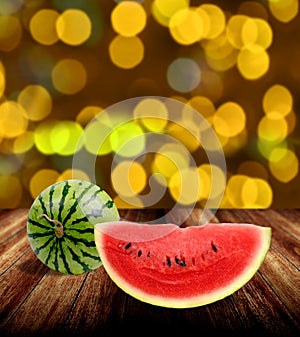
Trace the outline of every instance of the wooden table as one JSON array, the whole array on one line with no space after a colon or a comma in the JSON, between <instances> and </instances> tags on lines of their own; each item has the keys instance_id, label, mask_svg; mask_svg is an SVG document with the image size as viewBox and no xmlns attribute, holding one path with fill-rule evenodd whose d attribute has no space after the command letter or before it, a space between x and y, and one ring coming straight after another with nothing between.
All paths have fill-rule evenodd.
<instances>
[{"instance_id":1,"label":"wooden table","mask_svg":"<svg viewBox=\"0 0 300 337\"><path fill-rule=\"evenodd\" d=\"M168 330L172 335L189 336L189 333L208 336L220 335L239 336L249 333L266 336L293 336L300 335L300 258L300 210L219 210L211 221L218 222L248 222L263 226L271 226L273 231L271 248L262 266L252 279L243 287L227 298L205 306L189 309L174 309L159 307L141 302L124 293L110 279L102 267L83 275L63 275L49 269L36 258L29 245L26 233L26 221L28 210L24 209L0 210L0 336L53 336L57 333L67 336L102 336L101 333L118 331L123 336L147 334ZM121 216L130 220L145 222L152 220L163 214L164 210L121 210ZM196 224L202 210L194 210L184 225Z\"/></svg>"}]
</instances>

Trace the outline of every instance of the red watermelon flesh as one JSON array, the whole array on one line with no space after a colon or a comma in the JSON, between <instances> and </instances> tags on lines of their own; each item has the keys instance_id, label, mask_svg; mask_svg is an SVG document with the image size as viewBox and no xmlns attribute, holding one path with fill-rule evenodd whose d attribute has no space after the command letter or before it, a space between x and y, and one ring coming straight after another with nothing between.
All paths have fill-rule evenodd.
<instances>
[{"instance_id":1,"label":"red watermelon flesh","mask_svg":"<svg viewBox=\"0 0 300 337\"><path fill-rule=\"evenodd\" d=\"M246 284L257 271L263 262L270 246L271 236L271 229L250 224L235 224L231 223L211 224L181 228L173 224L150 225L121 221L96 225L95 236L96 245L104 267L111 278L119 287L132 296L142 301L156 305L166 307L183 308L199 306L214 302L228 296Z\"/></svg>"}]
</instances>

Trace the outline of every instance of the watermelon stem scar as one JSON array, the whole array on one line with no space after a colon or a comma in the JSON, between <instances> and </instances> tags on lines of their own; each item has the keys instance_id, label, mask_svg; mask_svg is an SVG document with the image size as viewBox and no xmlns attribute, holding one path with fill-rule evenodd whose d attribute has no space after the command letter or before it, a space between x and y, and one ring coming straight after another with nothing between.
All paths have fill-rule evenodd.
<instances>
[{"instance_id":1,"label":"watermelon stem scar","mask_svg":"<svg viewBox=\"0 0 300 337\"><path fill-rule=\"evenodd\" d=\"M39 218L43 216L44 217L50 222L52 222L58 225L55 228L54 226L55 234L56 234L58 238L62 237L64 232L64 227L62 223L60 221L49 218L48 215L44 214L40 214L37 218Z\"/></svg>"}]
</instances>

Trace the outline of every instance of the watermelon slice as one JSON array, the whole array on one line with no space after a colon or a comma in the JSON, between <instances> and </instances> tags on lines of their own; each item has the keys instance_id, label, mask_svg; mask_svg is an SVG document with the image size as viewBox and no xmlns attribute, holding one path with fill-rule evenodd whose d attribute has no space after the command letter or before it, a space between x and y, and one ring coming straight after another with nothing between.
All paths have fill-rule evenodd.
<instances>
[{"instance_id":1,"label":"watermelon slice","mask_svg":"<svg viewBox=\"0 0 300 337\"><path fill-rule=\"evenodd\" d=\"M96 224L95 229L95 238L96 246L106 271L114 282L127 293L140 300L158 306L177 308L185 308L205 305L222 299L230 295L247 283L255 274L263 262L269 249L271 240L271 228L248 224L223 223L217 224L212 223L201 226L194 226L182 228L172 224L142 224L124 221L117 221L108 223Z\"/></svg>"}]
</instances>

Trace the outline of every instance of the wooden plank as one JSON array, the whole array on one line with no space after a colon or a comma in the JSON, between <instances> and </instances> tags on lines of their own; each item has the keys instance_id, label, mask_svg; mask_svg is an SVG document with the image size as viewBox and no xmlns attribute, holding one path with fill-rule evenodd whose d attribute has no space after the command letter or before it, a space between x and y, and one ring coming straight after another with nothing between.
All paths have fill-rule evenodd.
<instances>
[{"instance_id":1,"label":"wooden plank","mask_svg":"<svg viewBox=\"0 0 300 337\"><path fill-rule=\"evenodd\" d=\"M132 329L137 321L146 326L148 319L151 324L147 329L154 330L165 327L169 331L180 333L186 333L190 332L212 336L217 333L237 336L251 332L266 336L294 336L297 329L297 325L293 323L293 320L282 304L274 295L264 282L257 274L249 283L232 295L224 299L208 305L201 307L186 309L172 309L159 307L155 308L149 304L140 302L129 296L124 309L124 318L120 325Z\"/></svg>"},{"instance_id":2,"label":"wooden plank","mask_svg":"<svg viewBox=\"0 0 300 337\"><path fill-rule=\"evenodd\" d=\"M86 281L84 286L69 317L68 323L70 331L75 331L85 334L88 330L83 323L87 320L89 329L94 331L106 329L110 330L117 326L118 328L122 327L126 331L135 328L136 322L143 323L151 322L151 326L147 327L147 330L156 328L169 326L169 329L176 327L176 331L183 328L185 332L197 327L198 333L201 328L206 331L213 326L203 324L209 322L208 317L207 309L200 309L206 313L207 318L202 314L197 319L197 324L193 323L189 315L184 319L178 319L183 316L179 314L181 310L157 307L137 300L116 287L109 279L104 270L98 280L101 279L101 282L95 283L95 279L89 276ZM93 293L102 294L101 286L102 282L110 288L109 291L113 296L105 297L106 309L103 310L102 296L95 304L95 298L91 294ZM140 222L147 222L152 220L161 214L161 210L152 210L146 212L142 211L138 218ZM91 302L94 311L98 312L97 318L91 319L93 312L91 315L82 314L82 308L86 308ZM126 219L137 218L136 212L126 213ZM100 273L100 271L95 271L94 273ZM189 309L190 312L196 309ZM118 298L115 294L119 294Z\"/></svg>"},{"instance_id":3,"label":"wooden plank","mask_svg":"<svg viewBox=\"0 0 300 337\"><path fill-rule=\"evenodd\" d=\"M80 292L75 301L66 320L65 329L68 334L76 333L77 336L93 333L97 331L101 332L115 326L120 320L122 316L123 308L127 295L119 288L114 284L106 273L103 267L101 267L89 273Z\"/></svg>"},{"instance_id":4,"label":"wooden plank","mask_svg":"<svg viewBox=\"0 0 300 337\"><path fill-rule=\"evenodd\" d=\"M277 219L277 223L281 224L282 229L286 230L288 233L298 238L300 238L300 209L288 209L276 210L270 209L269 212L276 212L278 215Z\"/></svg>"},{"instance_id":5,"label":"wooden plank","mask_svg":"<svg viewBox=\"0 0 300 337\"><path fill-rule=\"evenodd\" d=\"M226 213L230 218L230 215L240 217L241 219L249 217L255 220L259 218L262 223L266 223L273 228L275 227L298 239L300 238L300 210L285 210L263 209L257 209L259 210L252 209L248 210L244 209L239 209L237 210L219 210L217 214L223 214L226 218ZM265 221L262 221L264 217Z\"/></svg>"},{"instance_id":6,"label":"wooden plank","mask_svg":"<svg viewBox=\"0 0 300 337\"><path fill-rule=\"evenodd\" d=\"M236 311L243 322L244 329L250 332L259 333L259 336L296 336L299 331L299 327L285 307L281 300L276 296L274 294L271 288L265 283L263 278L258 273L243 287L231 296L231 298L236 308ZM264 265L269 265L269 263L265 263Z\"/></svg>"},{"instance_id":7,"label":"wooden plank","mask_svg":"<svg viewBox=\"0 0 300 337\"><path fill-rule=\"evenodd\" d=\"M154 306L137 300L126 294L111 281L103 267L83 275L64 275L50 270L37 259L29 247L23 222L17 225L13 223L13 213L0 210L0 229L9 227L2 245L0 243L0 261L4 267L0 279L0 326L1 336L23 336L37 334L43 335L64 334L68 336L98 336L106 332L110 333L114 331L132 335L136 332L136 326L141 324L148 334L167 329L171 334L178 335L194 333L212 336L217 334L237 336L251 332L266 336L291 337L298 335L300 331L299 324L299 271L296 267L299 262L299 250L296 246L299 241L298 231L293 228L299 225L299 211L255 210L219 210L210 222L254 222L258 224L272 226L273 230L272 246L262 266L252 279L243 287L227 298L202 307L186 309L173 309ZM168 210L155 209L151 210L124 209L119 211L121 218L131 221L148 222L162 217L166 221L179 219L183 215L175 212L168 215ZM199 225L199 219L204 210L195 209L188 216L183 225ZM16 211L16 219L23 212ZM5 219L9 216L11 220L5 224Z\"/></svg>"},{"instance_id":8,"label":"wooden plank","mask_svg":"<svg viewBox=\"0 0 300 337\"><path fill-rule=\"evenodd\" d=\"M10 268L0 276L0 299L1 297L0 306L0 328L3 327L12 316L20 307L36 285L48 270L48 268L39 261L37 259L31 249L28 248L26 253Z\"/></svg>"},{"instance_id":9,"label":"wooden plank","mask_svg":"<svg viewBox=\"0 0 300 337\"><path fill-rule=\"evenodd\" d=\"M201 313L195 321L192 316L192 320L190 314L194 313L196 309L180 309L168 308L156 306L136 300L135 298L128 296L125 304L123 316L118 325L127 332L133 331L138 321L145 329L149 333L156 333L159 331L166 331L170 334L174 334L179 336L179 334L185 335L192 332L197 326L198 335L205 330L210 324L208 319L207 308L203 307L200 309Z\"/></svg>"},{"instance_id":10,"label":"wooden plank","mask_svg":"<svg viewBox=\"0 0 300 337\"><path fill-rule=\"evenodd\" d=\"M193 220L194 225L202 225L208 223L217 223L219 222L218 218L217 218L214 210L205 209L195 208L191 214L192 222Z\"/></svg>"},{"instance_id":11,"label":"wooden plank","mask_svg":"<svg viewBox=\"0 0 300 337\"><path fill-rule=\"evenodd\" d=\"M24 209L16 209L14 210L8 210L6 211L2 210L0 214L0 275L20 257L29 247L28 242L26 235L26 225L28 210Z\"/></svg>"},{"instance_id":12,"label":"wooden plank","mask_svg":"<svg viewBox=\"0 0 300 337\"><path fill-rule=\"evenodd\" d=\"M140 212L140 210L136 209L120 209L119 212L120 218L123 219L131 221L139 222Z\"/></svg>"},{"instance_id":13,"label":"wooden plank","mask_svg":"<svg viewBox=\"0 0 300 337\"><path fill-rule=\"evenodd\" d=\"M300 282L300 275L299 271L290 263L286 263L286 259L274 249L271 249L267 255L265 263L261 266L260 271L263 277L266 282L272 289L284 304L291 314L295 319L295 320L299 320L300 314L300 300L299 296Z\"/></svg>"},{"instance_id":14,"label":"wooden plank","mask_svg":"<svg viewBox=\"0 0 300 337\"><path fill-rule=\"evenodd\" d=\"M11 209L0 208L0 217L4 214L9 212L10 210Z\"/></svg>"},{"instance_id":15,"label":"wooden plank","mask_svg":"<svg viewBox=\"0 0 300 337\"><path fill-rule=\"evenodd\" d=\"M294 236L288 236L285 232L280 231L280 227L276 226L276 218L274 218L274 212L270 212L270 216L267 216L267 212L265 210L263 218L261 215L262 211L248 211L243 210L227 211L223 210L218 213L218 219L226 219L231 222L253 221L255 224L265 226L272 226L273 230L271 247L263 264L260 269L260 272L263 278L276 295L282 302L292 316L296 318L300 318L300 301L299 296L294 296L299 293L300 285L299 271L293 262L290 262L297 258L293 252L297 252L300 250L293 249L289 252L287 248L283 249L282 247L295 247ZM285 253L290 257L290 258L285 257Z\"/></svg>"},{"instance_id":16,"label":"wooden plank","mask_svg":"<svg viewBox=\"0 0 300 337\"><path fill-rule=\"evenodd\" d=\"M12 237L3 244L0 247L0 276L19 259L29 248L29 244L25 230L23 230L23 231Z\"/></svg>"},{"instance_id":17,"label":"wooden plank","mask_svg":"<svg viewBox=\"0 0 300 337\"><path fill-rule=\"evenodd\" d=\"M183 326L185 326L195 334L201 333L201 335L210 336L222 335L223 336L228 333L228 335L235 335L235 332L242 327L242 321L240 317L237 313L234 306L230 295L228 297L216 302L209 304L205 306L188 309L183 309L182 312L178 312L178 318Z\"/></svg>"},{"instance_id":18,"label":"wooden plank","mask_svg":"<svg viewBox=\"0 0 300 337\"><path fill-rule=\"evenodd\" d=\"M18 232L18 231L23 229L26 228L26 223L27 219L28 211L27 209L14 209L12 210L3 210L0 214L0 248L2 243Z\"/></svg>"},{"instance_id":19,"label":"wooden plank","mask_svg":"<svg viewBox=\"0 0 300 337\"><path fill-rule=\"evenodd\" d=\"M128 295L124 293L121 289L116 286L106 273L102 266L88 275L85 281L84 286L75 301L66 322L66 330L70 333L75 331L79 335L84 335L91 332L109 330L113 329L115 326L119 326L123 316L125 302ZM123 209L119 211L120 217L124 220L139 222L148 222L156 219L165 213L161 210L143 210L133 209L125 210Z\"/></svg>"},{"instance_id":20,"label":"wooden plank","mask_svg":"<svg viewBox=\"0 0 300 337\"><path fill-rule=\"evenodd\" d=\"M64 327L66 319L75 299L79 292L87 275L86 274L78 275L63 275L49 269L26 298L11 319L9 319L3 329L6 334L11 335L20 335L25 336L34 334L57 333Z\"/></svg>"},{"instance_id":21,"label":"wooden plank","mask_svg":"<svg viewBox=\"0 0 300 337\"><path fill-rule=\"evenodd\" d=\"M142 209L141 211L140 209L139 222L144 223L154 223L152 224L159 223L166 223L165 212L165 210L163 209Z\"/></svg>"},{"instance_id":22,"label":"wooden plank","mask_svg":"<svg viewBox=\"0 0 300 337\"><path fill-rule=\"evenodd\" d=\"M219 223L217 222L219 222L213 211L214 210L196 208L192 209L193 208L183 207L178 207L178 208L171 210L173 211L167 210L166 211L166 218L167 222L171 222L179 225L182 227L193 226L197 226L205 224L209 222ZM184 221L181 220L184 219Z\"/></svg>"}]
</instances>

